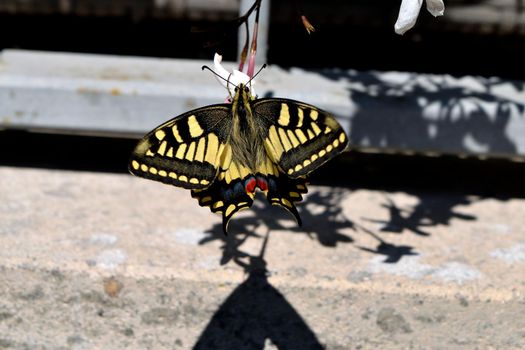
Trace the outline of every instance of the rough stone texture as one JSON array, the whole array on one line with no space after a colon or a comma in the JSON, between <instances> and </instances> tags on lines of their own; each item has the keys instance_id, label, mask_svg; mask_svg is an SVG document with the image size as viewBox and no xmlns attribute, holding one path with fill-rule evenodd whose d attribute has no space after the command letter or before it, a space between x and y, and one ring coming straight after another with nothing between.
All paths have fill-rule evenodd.
<instances>
[{"instance_id":1,"label":"rough stone texture","mask_svg":"<svg viewBox=\"0 0 525 350\"><path fill-rule=\"evenodd\" d=\"M253 210L243 212L232 222L230 237L222 236L219 217L198 206L186 191L125 175L9 168L0 168L0 349L189 349L306 349L443 348L452 349L495 348L516 349L525 347L525 271L524 200L484 198L447 194L388 192L314 187L300 209L305 227L298 229L285 212L257 201Z\"/></svg>"}]
</instances>

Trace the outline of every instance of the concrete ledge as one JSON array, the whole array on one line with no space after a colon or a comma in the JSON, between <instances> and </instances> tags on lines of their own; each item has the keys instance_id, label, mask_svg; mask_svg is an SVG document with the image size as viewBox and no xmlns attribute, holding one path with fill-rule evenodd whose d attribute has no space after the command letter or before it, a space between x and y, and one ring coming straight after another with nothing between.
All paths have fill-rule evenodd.
<instances>
[{"instance_id":1,"label":"concrete ledge","mask_svg":"<svg viewBox=\"0 0 525 350\"><path fill-rule=\"evenodd\" d=\"M334 70L310 71L295 68L288 70L271 66L257 78L256 90L259 96L285 97L311 103L334 113L347 131L355 147L389 152L394 151L409 153L418 152L434 155L443 153L509 157L523 160L525 147L525 83L494 78L462 77L394 72L363 72ZM200 66L211 61L177 60L4 50L0 57L0 127L88 134L141 135L167 120L191 109L224 101L225 91L208 72L201 72Z\"/></svg>"},{"instance_id":2,"label":"concrete ledge","mask_svg":"<svg viewBox=\"0 0 525 350\"><path fill-rule=\"evenodd\" d=\"M0 348L58 349L125 348L149 349L174 348L315 348L339 349L356 348L525 348L524 289L525 247L522 219L525 213L524 200L483 198L453 194L385 192L312 186L310 193L300 209L305 226L299 230L285 213L260 202L233 221L229 238L220 234L220 219L195 203L186 191L125 175L118 175L2 167L0 171L0 223Z\"/></svg>"}]
</instances>

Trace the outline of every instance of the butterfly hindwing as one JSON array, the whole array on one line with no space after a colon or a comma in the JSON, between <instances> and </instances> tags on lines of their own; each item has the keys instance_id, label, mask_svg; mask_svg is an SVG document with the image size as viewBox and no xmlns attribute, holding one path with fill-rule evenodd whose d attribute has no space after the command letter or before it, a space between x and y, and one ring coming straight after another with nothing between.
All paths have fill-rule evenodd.
<instances>
[{"instance_id":1,"label":"butterfly hindwing","mask_svg":"<svg viewBox=\"0 0 525 350\"><path fill-rule=\"evenodd\" d=\"M141 139L132 154L129 166L130 172L138 176L190 189L200 189L208 187L215 179L220 168L227 168L231 159L231 149L228 150L227 143L231 122L231 106L226 104L208 106L185 113L167 122L153 130Z\"/></svg>"},{"instance_id":2,"label":"butterfly hindwing","mask_svg":"<svg viewBox=\"0 0 525 350\"><path fill-rule=\"evenodd\" d=\"M302 194L307 192L305 179L292 179L282 173L269 157L265 157L265 161L260 163L254 174L250 173L248 169L233 160L227 170L220 170L216 180L212 185L205 189L201 190L192 190L192 197L198 199L200 205L210 207L211 211L221 214L223 218L223 230L226 234L229 221L236 212L251 207L253 200L256 188L262 191L266 196L270 204L281 206L293 214L299 225L301 225L301 221L294 203L302 200Z\"/></svg>"},{"instance_id":3,"label":"butterfly hindwing","mask_svg":"<svg viewBox=\"0 0 525 350\"><path fill-rule=\"evenodd\" d=\"M294 216L299 226L303 225L302 224L299 214L295 206L295 202L303 201L302 194L307 193L307 182L305 178L292 179L281 173L279 176L268 176L268 189L266 196L270 204L280 206L284 208Z\"/></svg>"},{"instance_id":4,"label":"butterfly hindwing","mask_svg":"<svg viewBox=\"0 0 525 350\"><path fill-rule=\"evenodd\" d=\"M268 130L265 139L265 149L274 162L291 178L298 178L308 174L338 154L346 148L348 141L347 137L342 128L332 115L313 106L297 101L278 98L266 98L253 101L252 108L255 119L265 124L263 130Z\"/></svg>"},{"instance_id":5,"label":"butterfly hindwing","mask_svg":"<svg viewBox=\"0 0 525 350\"><path fill-rule=\"evenodd\" d=\"M248 169L234 161L231 161L227 169L220 169L217 177L213 184L207 188L202 190L192 190L191 195L199 201L199 205L204 206L208 206L212 212L221 214L223 218L223 230L225 234L230 220L234 214L243 209L249 208L253 203L253 198L254 194L248 190L252 182L254 190L257 182L256 177L249 173Z\"/></svg>"}]
</instances>

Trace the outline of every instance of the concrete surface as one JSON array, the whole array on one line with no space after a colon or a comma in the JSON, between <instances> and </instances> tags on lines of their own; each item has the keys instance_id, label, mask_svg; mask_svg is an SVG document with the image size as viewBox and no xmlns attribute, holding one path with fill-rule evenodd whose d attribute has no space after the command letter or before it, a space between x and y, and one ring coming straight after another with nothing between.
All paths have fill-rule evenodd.
<instances>
[{"instance_id":1,"label":"concrete surface","mask_svg":"<svg viewBox=\"0 0 525 350\"><path fill-rule=\"evenodd\" d=\"M299 230L285 213L260 202L231 222L229 238L221 235L220 218L201 207L183 190L125 175L0 167L0 348L11 349L345 349L517 349L525 347L525 238L524 234L525 200L508 198L494 199L443 193L398 193L313 186L300 210L305 226Z\"/></svg>"},{"instance_id":2,"label":"concrete surface","mask_svg":"<svg viewBox=\"0 0 525 350\"><path fill-rule=\"evenodd\" d=\"M469 76L460 77L402 72L360 72L353 70L328 69L324 70L285 69L273 65L263 71L256 79L255 90L259 97L284 97L310 103L333 113L344 128L356 148L410 153L419 152L431 155L446 153L459 154L477 154L525 159L525 82ZM208 61L165 59L11 50L3 50L0 55L0 129L11 128L95 135L142 135L169 119L195 108L223 102L226 96L225 90L210 72L200 70L202 65L212 65L212 56ZM225 65L230 70L238 65L228 61Z\"/></svg>"}]
</instances>

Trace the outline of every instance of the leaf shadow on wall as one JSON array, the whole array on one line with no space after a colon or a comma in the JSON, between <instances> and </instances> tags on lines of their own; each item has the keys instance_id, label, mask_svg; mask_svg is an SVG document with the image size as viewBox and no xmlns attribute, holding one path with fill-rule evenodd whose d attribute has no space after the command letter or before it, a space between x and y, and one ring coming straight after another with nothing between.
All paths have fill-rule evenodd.
<instances>
[{"instance_id":1,"label":"leaf shadow on wall","mask_svg":"<svg viewBox=\"0 0 525 350\"><path fill-rule=\"evenodd\" d=\"M524 93L525 86L524 82L508 81L493 78L461 79L448 76L425 75L413 73L392 73L324 70L314 72L328 79L345 83L351 103L356 107L355 111L339 117L344 121L349 120L348 133L350 139L355 146L426 151L450 152L455 154L459 152L501 154L516 154L519 150L515 139L510 136L508 130L516 116L525 117L525 103L519 102L511 96Z\"/></svg>"}]
</instances>

